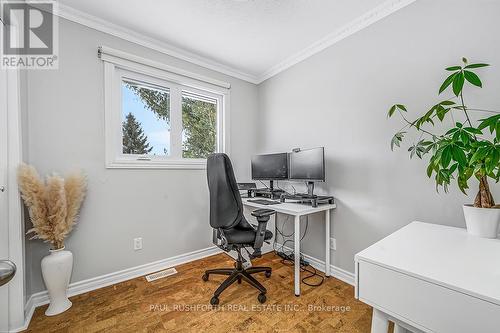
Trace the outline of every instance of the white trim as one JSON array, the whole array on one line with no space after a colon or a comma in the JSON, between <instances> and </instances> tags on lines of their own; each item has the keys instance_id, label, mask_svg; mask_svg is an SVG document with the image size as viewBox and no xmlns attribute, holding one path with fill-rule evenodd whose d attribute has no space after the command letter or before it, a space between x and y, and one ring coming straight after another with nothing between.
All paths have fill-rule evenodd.
<instances>
[{"instance_id":1,"label":"white trim","mask_svg":"<svg viewBox=\"0 0 500 333\"><path fill-rule=\"evenodd\" d=\"M217 101L217 152L229 152L229 142L230 84L182 70L117 50L100 46L98 54L104 64L105 126L105 158L106 168L113 169L188 169L201 170L206 169L206 159L182 159L182 118L181 93L185 90L212 98ZM146 156L122 154L121 110L120 87L124 78L152 84L168 89L170 94L171 124L171 156Z\"/></svg>"},{"instance_id":2,"label":"white trim","mask_svg":"<svg viewBox=\"0 0 500 333\"><path fill-rule=\"evenodd\" d=\"M138 64L147 66L176 74L192 79L209 83L223 88L230 89L230 83L210 78L206 76L185 70L159 62L155 61L129 53L105 46L98 46L98 56L104 61L115 63L115 64L120 63L118 59L126 60Z\"/></svg>"},{"instance_id":3,"label":"white trim","mask_svg":"<svg viewBox=\"0 0 500 333\"><path fill-rule=\"evenodd\" d=\"M81 281L71 283L68 289L68 296L70 297L95 290L152 273L214 255L223 252L217 246L213 246L204 249L198 250L172 257L111 273ZM12 331L17 332L27 329L31 320L33 314L36 307L49 303L49 297L47 291L41 291L30 296L25 308L26 319L24 325Z\"/></svg>"},{"instance_id":4,"label":"white trim","mask_svg":"<svg viewBox=\"0 0 500 333\"><path fill-rule=\"evenodd\" d=\"M206 170L206 159L175 159L151 160L126 160L122 159L120 160L114 160L106 164L106 168L111 169L165 169L188 170Z\"/></svg>"},{"instance_id":5,"label":"white trim","mask_svg":"<svg viewBox=\"0 0 500 333\"><path fill-rule=\"evenodd\" d=\"M7 78L8 86L8 134L8 183L7 187L8 197L9 237L9 259L16 263L17 267L17 278L14 278L9 284L9 325L17 325L24 321L24 266L24 222L22 217L21 200L17 180L17 168L21 162L21 136L19 83L19 70L8 70Z\"/></svg>"},{"instance_id":6,"label":"white trim","mask_svg":"<svg viewBox=\"0 0 500 333\"><path fill-rule=\"evenodd\" d=\"M59 3L57 15L65 19L114 36L125 40L148 48L179 59L237 78L256 84L258 83L255 75L231 67L206 57L203 57L160 40L136 32L136 31L109 22L100 18L78 10L64 4Z\"/></svg>"},{"instance_id":7,"label":"white trim","mask_svg":"<svg viewBox=\"0 0 500 333\"><path fill-rule=\"evenodd\" d=\"M348 271L334 265L330 265L330 277L334 277L350 285L355 286L355 275ZM305 260L309 262L311 266L320 271L324 273L325 266L325 262L321 260L306 254L301 253L305 259ZM287 251L293 252L293 249L287 246L282 247ZM281 248L283 244L276 243L276 248Z\"/></svg>"},{"instance_id":8,"label":"white trim","mask_svg":"<svg viewBox=\"0 0 500 333\"><path fill-rule=\"evenodd\" d=\"M119 25L113 24L100 18L78 10L64 4L59 3L57 15L65 19L114 36L176 58L255 84L259 84L273 76L308 58L347 37L367 27L385 17L399 10L416 1L417 0L387 0L387 1L350 22L341 28L337 30L277 64L271 67L262 73L256 75L225 65L212 59L198 55L165 42L145 35Z\"/></svg>"},{"instance_id":9,"label":"white trim","mask_svg":"<svg viewBox=\"0 0 500 333\"><path fill-rule=\"evenodd\" d=\"M24 321L24 303L25 299L24 278L24 225L20 194L18 189L17 178L17 168L22 160L22 152L20 110L20 70L16 68L14 69L4 69L6 86L7 132L7 181L6 186L8 226L8 258L16 264L17 268L16 275L8 285L9 328L18 325ZM10 28L14 30L16 38L18 38L18 22L16 16L11 16L11 24ZM3 33L3 26L0 32Z\"/></svg>"},{"instance_id":10,"label":"white trim","mask_svg":"<svg viewBox=\"0 0 500 333\"><path fill-rule=\"evenodd\" d=\"M258 83L260 83L295 65L312 56L359 31L373 24L387 16L394 13L399 10L416 1L417 0L388 0L357 18L323 38L319 40L270 68L258 76Z\"/></svg>"}]
</instances>

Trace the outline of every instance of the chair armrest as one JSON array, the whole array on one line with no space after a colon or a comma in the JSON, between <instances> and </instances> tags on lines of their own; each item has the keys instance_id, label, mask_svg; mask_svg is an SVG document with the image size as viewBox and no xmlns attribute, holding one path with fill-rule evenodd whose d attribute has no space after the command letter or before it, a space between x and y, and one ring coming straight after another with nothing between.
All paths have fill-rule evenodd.
<instances>
[{"instance_id":1,"label":"chair armrest","mask_svg":"<svg viewBox=\"0 0 500 333\"><path fill-rule=\"evenodd\" d=\"M257 219L263 217L269 217L274 214L275 214L275 211L271 209L257 209L259 210L252 211L251 215L257 217Z\"/></svg>"},{"instance_id":2,"label":"chair armrest","mask_svg":"<svg viewBox=\"0 0 500 333\"><path fill-rule=\"evenodd\" d=\"M276 213L274 210L268 209L259 209L252 212L251 215L256 217L258 222L258 226L256 232L256 236L255 241L253 246L254 252L250 257L253 258L261 257L261 248L264 242L265 235L267 223L272 215Z\"/></svg>"}]
</instances>

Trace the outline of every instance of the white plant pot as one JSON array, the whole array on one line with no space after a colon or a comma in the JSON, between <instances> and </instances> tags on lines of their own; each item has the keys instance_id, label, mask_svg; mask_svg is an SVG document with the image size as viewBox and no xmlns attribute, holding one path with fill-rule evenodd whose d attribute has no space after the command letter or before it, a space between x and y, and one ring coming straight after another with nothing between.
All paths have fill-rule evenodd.
<instances>
[{"instance_id":1,"label":"white plant pot","mask_svg":"<svg viewBox=\"0 0 500 333\"><path fill-rule=\"evenodd\" d=\"M467 230L470 234L481 237L486 238L497 238L500 220L500 209L494 208L478 208L471 205L464 205L463 208L466 224Z\"/></svg>"},{"instance_id":2,"label":"white plant pot","mask_svg":"<svg viewBox=\"0 0 500 333\"><path fill-rule=\"evenodd\" d=\"M44 257L41 262L42 275L49 294L50 303L45 313L48 316L53 316L61 313L69 309L72 305L67 296L67 290L72 272L73 262L73 256L71 252L64 250L64 247L57 250L50 250L50 254Z\"/></svg>"}]
</instances>

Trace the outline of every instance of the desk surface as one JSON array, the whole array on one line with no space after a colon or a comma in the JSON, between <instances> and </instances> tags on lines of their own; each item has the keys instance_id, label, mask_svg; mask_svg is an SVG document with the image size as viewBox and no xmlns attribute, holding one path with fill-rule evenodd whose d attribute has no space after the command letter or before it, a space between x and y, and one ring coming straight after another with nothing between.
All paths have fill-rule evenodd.
<instances>
[{"instance_id":1,"label":"desk surface","mask_svg":"<svg viewBox=\"0 0 500 333\"><path fill-rule=\"evenodd\" d=\"M288 202L272 205L262 205L254 202L250 202L247 200L260 199L266 199L264 198L241 198L244 205L255 208L259 208L272 209L279 213L282 213L290 215L301 216L336 208L336 204L319 204L318 207L312 207L311 205L303 204Z\"/></svg>"},{"instance_id":2,"label":"desk surface","mask_svg":"<svg viewBox=\"0 0 500 333\"><path fill-rule=\"evenodd\" d=\"M355 258L356 261L363 260L412 276L500 305L500 243L500 239L485 239L469 235L465 229L418 222L413 222L357 254Z\"/></svg>"}]
</instances>

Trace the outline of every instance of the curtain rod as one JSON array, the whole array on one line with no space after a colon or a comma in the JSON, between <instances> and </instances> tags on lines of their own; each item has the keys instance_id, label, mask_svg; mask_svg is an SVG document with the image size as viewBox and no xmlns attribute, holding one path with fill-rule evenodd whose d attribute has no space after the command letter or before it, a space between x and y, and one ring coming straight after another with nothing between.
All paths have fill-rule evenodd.
<instances>
[{"instance_id":1,"label":"curtain rod","mask_svg":"<svg viewBox=\"0 0 500 333\"><path fill-rule=\"evenodd\" d=\"M151 67L169 72L189 78L207 83L228 89L231 87L230 83L213 79L209 77L178 68L139 56L115 49L105 46L98 46L98 57L104 60L104 61L108 60L113 61L110 59L103 59L106 55L122 59Z\"/></svg>"}]
</instances>

